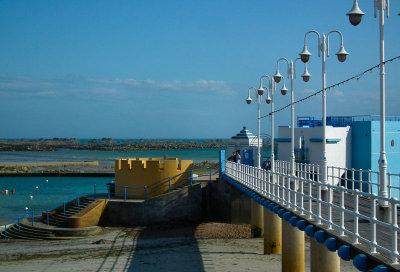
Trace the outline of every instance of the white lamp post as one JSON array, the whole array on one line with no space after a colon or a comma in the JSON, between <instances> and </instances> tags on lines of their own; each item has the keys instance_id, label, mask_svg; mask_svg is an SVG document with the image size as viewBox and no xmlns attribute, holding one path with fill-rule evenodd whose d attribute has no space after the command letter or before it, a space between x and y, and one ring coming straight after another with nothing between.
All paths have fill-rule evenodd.
<instances>
[{"instance_id":1,"label":"white lamp post","mask_svg":"<svg viewBox=\"0 0 400 272\"><path fill-rule=\"evenodd\" d=\"M321 160L321 179L323 183L327 183L327 169L326 146L326 72L325 68L326 56L330 57L329 56L329 38L332 33L336 33L339 34L341 41L341 45L339 50L336 54L338 58L339 62L344 62L348 54L345 50L343 46L343 37L341 32L336 30L330 31L326 37L325 34L320 35L317 31L311 30L306 33L304 39L304 46L303 51L299 54L301 59L304 63L308 62L311 55L307 48L307 40L308 34L313 33L318 36L318 56L320 57L322 52L322 115L323 133L322 142L323 148L323 152Z\"/></svg>"},{"instance_id":2,"label":"white lamp post","mask_svg":"<svg viewBox=\"0 0 400 272\"><path fill-rule=\"evenodd\" d=\"M374 17L377 18L377 11L380 11L379 21L380 29L380 157L378 162L379 166L379 196L387 198L388 196L386 175L387 167L387 162L385 148L385 74L384 51L384 14L386 9L387 15L389 18L389 0L374 0ZM357 0L355 0L352 9L345 15L348 15L351 24L355 26L361 22L362 16L365 14L359 9ZM381 206L388 206L388 201L379 201Z\"/></svg>"},{"instance_id":3,"label":"white lamp post","mask_svg":"<svg viewBox=\"0 0 400 272\"><path fill-rule=\"evenodd\" d=\"M267 94L266 103L269 104L271 103L271 152L270 156L271 166L271 170L273 173L275 169L274 167L275 165L274 160L274 112L273 114L274 108L274 102L273 98L275 90L275 84L273 80L270 76L266 75L262 75L260 79L260 85L259 90L265 91L264 90L262 83L262 78L267 78L269 82L269 86L267 89ZM271 92L271 97L270 95Z\"/></svg>"},{"instance_id":4,"label":"white lamp post","mask_svg":"<svg viewBox=\"0 0 400 272\"><path fill-rule=\"evenodd\" d=\"M294 78L296 77L296 73L295 66L297 60L300 60L300 58L296 58L293 62L293 60L289 60L285 58L280 58L277 62L277 67L276 72L273 78L276 83L279 83L283 77L280 73L279 70L279 62L282 61L286 61L286 62L288 66L287 75L289 79L290 77L291 89L291 155L290 159L291 163L291 173L294 177L295 175L295 164L294 141L294 126L295 128L294 119L295 119L294 114ZM308 81L311 75L308 73L307 68L307 64L305 64L305 70L303 75L303 79L306 83Z\"/></svg>"},{"instance_id":5,"label":"white lamp post","mask_svg":"<svg viewBox=\"0 0 400 272\"><path fill-rule=\"evenodd\" d=\"M251 104L252 100L250 94L250 90L254 90L256 93L257 97L258 113L258 118L257 116L258 122L258 127L257 152L257 168L261 168L260 160L261 156L260 149L260 101L264 91L263 89L256 90L254 87L250 87L248 90L248 96L246 100L247 104Z\"/></svg>"}]
</instances>

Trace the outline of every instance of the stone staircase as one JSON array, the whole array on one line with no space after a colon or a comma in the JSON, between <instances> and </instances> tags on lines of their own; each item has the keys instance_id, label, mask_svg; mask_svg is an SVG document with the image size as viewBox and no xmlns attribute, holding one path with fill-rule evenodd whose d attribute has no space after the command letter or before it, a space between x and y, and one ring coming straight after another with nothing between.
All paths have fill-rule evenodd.
<instances>
[{"instance_id":1,"label":"stone staircase","mask_svg":"<svg viewBox=\"0 0 400 272\"><path fill-rule=\"evenodd\" d=\"M20 224L16 223L12 225L7 228L7 232L5 234L4 230L0 232L0 239L14 239L37 240L42 240L63 239L68 238L64 236L60 236L57 234L60 230L64 230L64 234L69 231L65 231L68 227L68 217L75 214L92 203L95 199L89 197L85 197L80 199L79 208L77 204L77 201L73 201L66 205L65 216L63 209L57 210L56 214L49 215L49 224L47 224L47 220L46 216L42 217L43 216L36 216L34 224L32 227L32 218L25 218L21 220Z\"/></svg>"}]
</instances>

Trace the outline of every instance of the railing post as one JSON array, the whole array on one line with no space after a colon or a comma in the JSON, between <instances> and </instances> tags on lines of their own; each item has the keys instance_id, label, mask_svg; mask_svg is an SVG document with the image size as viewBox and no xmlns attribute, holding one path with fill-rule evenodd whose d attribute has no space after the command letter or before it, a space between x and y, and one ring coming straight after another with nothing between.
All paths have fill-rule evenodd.
<instances>
[{"instance_id":1,"label":"railing post","mask_svg":"<svg viewBox=\"0 0 400 272\"><path fill-rule=\"evenodd\" d=\"M344 210L345 208L344 197L345 191L343 190L341 190L340 195L340 205L341 209L340 218L340 227L341 225L340 235L341 237L345 236L345 230L344 232L345 226L345 218L344 220L345 214Z\"/></svg>"},{"instance_id":2,"label":"railing post","mask_svg":"<svg viewBox=\"0 0 400 272\"><path fill-rule=\"evenodd\" d=\"M78 203L77 201L78 205L78 209L80 206L80 193L78 191Z\"/></svg>"},{"instance_id":3,"label":"railing post","mask_svg":"<svg viewBox=\"0 0 400 272\"><path fill-rule=\"evenodd\" d=\"M210 166L209 177L209 182L211 183L212 172L212 168Z\"/></svg>"},{"instance_id":4,"label":"railing post","mask_svg":"<svg viewBox=\"0 0 400 272\"><path fill-rule=\"evenodd\" d=\"M124 186L124 200L126 200L126 187L128 186Z\"/></svg>"},{"instance_id":5,"label":"railing post","mask_svg":"<svg viewBox=\"0 0 400 272\"><path fill-rule=\"evenodd\" d=\"M107 189L108 197L108 201L110 198L110 186L111 185L107 184Z\"/></svg>"},{"instance_id":6,"label":"railing post","mask_svg":"<svg viewBox=\"0 0 400 272\"><path fill-rule=\"evenodd\" d=\"M171 192L171 177L169 177L169 192Z\"/></svg>"},{"instance_id":7,"label":"railing post","mask_svg":"<svg viewBox=\"0 0 400 272\"><path fill-rule=\"evenodd\" d=\"M147 186L144 186L144 199L147 200Z\"/></svg>"},{"instance_id":8,"label":"railing post","mask_svg":"<svg viewBox=\"0 0 400 272\"><path fill-rule=\"evenodd\" d=\"M20 232L20 215L18 218L18 232Z\"/></svg>"},{"instance_id":9,"label":"railing post","mask_svg":"<svg viewBox=\"0 0 400 272\"><path fill-rule=\"evenodd\" d=\"M371 208L371 221L370 219L371 227L371 240L372 244L370 253L373 254L377 253L375 243L376 245L376 224L375 220L377 220L376 215L376 202L375 195L372 195Z\"/></svg>"},{"instance_id":10,"label":"railing post","mask_svg":"<svg viewBox=\"0 0 400 272\"><path fill-rule=\"evenodd\" d=\"M193 183L193 170L190 170L190 176L191 174L190 181L190 185L194 184Z\"/></svg>"},{"instance_id":11,"label":"railing post","mask_svg":"<svg viewBox=\"0 0 400 272\"><path fill-rule=\"evenodd\" d=\"M398 229L397 218L397 204L395 199L392 199L392 250L395 255L393 255L392 259L392 263L393 265L397 265L398 263L398 258L394 256L399 254L397 246L398 244L397 238L398 236L397 227Z\"/></svg>"},{"instance_id":12,"label":"railing post","mask_svg":"<svg viewBox=\"0 0 400 272\"><path fill-rule=\"evenodd\" d=\"M358 190L356 189L353 194L354 194L354 226L353 231L354 235L355 235L353 244L359 244L359 238L358 240L359 232L359 216L358 218L359 212L359 199Z\"/></svg>"},{"instance_id":13,"label":"railing post","mask_svg":"<svg viewBox=\"0 0 400 272\"><path fill-rule=\"evenodd\" d=\"M5 223L4 227L5 225L5 232L4 230L5 239L7 239L7 226Z\"/></svg>"},{"instance_id":14,"label":"railing post","mask_svg":"<svg viewBox=\"0 0 400 272\"><path fill-rule=\"evenodd\" d=\"M65 217L65 201L63 201L63 213Z\"/></svg>"},{"instance_id":15,"label":"railing post","mask_svg":"<svg viewBox=\"0 0 400 272\"><path fill-rule=\"evenodd\" d=\"M46 210L47 221L47 225L49 225L49 210Z\"/></svg>"},{"instance_id":16,"label":"railing post","mask_svg":"<svg viewBox=\"0 0 400 272\"><path fill-rule=\"evenodd\" d=\"M32 211L32 227L34 224L34 211Z\"/></svg>"},{"instance_id":17,"label":"railing post","mask_svg":"<svg viewBox=\"0 0 400 272\"><path fill-rule=\"evenodd\" d=\"M96 199L96 184L94 184L94 199Z\"/></svg>"}]
</instances>

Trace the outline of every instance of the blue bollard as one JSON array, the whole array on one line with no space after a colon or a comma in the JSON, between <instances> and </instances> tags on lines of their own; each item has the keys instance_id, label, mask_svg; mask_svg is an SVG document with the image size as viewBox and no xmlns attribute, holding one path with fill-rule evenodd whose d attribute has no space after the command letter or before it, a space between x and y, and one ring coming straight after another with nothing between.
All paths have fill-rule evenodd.
<instances>
[{"instance_id":1,"label":"blue bollard","mask_svg":"<svg viewBox=\"0 0 400 272\"><path fill-rule=\"evenodd\" d=\"M289 212L284 212L283 216L283 220L284 219L287 221L289 221L291 213Z\"/></svg>"},{"instance_id":2,"label":"blue bollard","mask_svg":"<svg viewBox=\"0 0 400 272\"><path fill-rule=\"evenodd\" d=\"M312 225L308 225L305 229L306 234L310 237L313 238L314 236L314 226Z\"/></svg>"},{"instance_id":3,"label":"blue bollard","mask_svg":"<svg viewBox=\"0 0 400 272\"><path fill-rule=\"evenodd\" d=\"M281 208L283 209L279 209L278 214L279 217L282 218L283 218L283 214L285 213L285 209Z\"/></svg>"},{"instance_id":4,"label":"blue bollard","mask_svg":"<svg viewBox=\"0 0 400 272\"><path fill-rule=\"evenodd\" d=\"M364 254L359 254L353 259L353 263L355 267L361 271L367 271L367 256Z\"/></svg>"},{"instance_id":5,"label":"blue bollard","mask_svg":"<svg viewBox=\"0 0 400 272\"><path fill-rule=\"evenodd\" d=\"M326 247L329 251L334 252L337 250L336 244L337 240L337 239L333 237L329 237L331 238L326 239L325 244Z\"/></svg>"},{"instance_id":6,"label":"blue bollard","mask_svg":"<svg viewBox=\"0 0 400 272\"><path fill-rule=\"evenodd\" d=\"M342 245L344 246L340 246L338 250L338 256L342 259L346 261L349 261L351 259L350 256L350 246L346 245Z\"/></svg>"},{"instance_id":7,"label":"blue bollard","mask_svg":"<svg viewBox=\"0 0 400 272\"><path fill-rule=\"evenodd\" d=\"M386 272L388 271L387 267L383 265L378 265L380 266L376 266L372 271L373 272Z\"/></svg>"},{"instance_id":8,"label":"blue bollard","mask_svg":"<svg viewBox=\"0 0 400 272\"><path fill-rule=\"evenodd\" d=\"M297 216L292 216L291 218L290 216L289 223L294 227L296 227L298 219Z\"/></svg>"},{"instance_id":9,"label":"blue bollard","mask_svg":"<svg viewBox=\"0 0 400 272\"><path fill-rule=\"evenodd\" d=\"M124 186L124 200L126 200L126 187L128 186Z\"/></svg>"},{"instance_id":10,"label":"blue bollard","mask_svg":"<svg viewBox=\"0 0 400 272\"><path fill-rule=\"evenodd\" d=\"M320 243L324 243L325 239L325 234L323 230L318 230L320 231L315 232L314 237L316 241Z\"/></svg>"},{"instance_id":11,"label":"blue bollard","mask_svg":"<svg viewBox=\"0 0 400 272\"><path fill-rule=\"evenodd\" d=\"M296 224L296 225L299 230L304 231L306 227L306 221L304 220L299 220Z\"/></svg>"}]
</instances>

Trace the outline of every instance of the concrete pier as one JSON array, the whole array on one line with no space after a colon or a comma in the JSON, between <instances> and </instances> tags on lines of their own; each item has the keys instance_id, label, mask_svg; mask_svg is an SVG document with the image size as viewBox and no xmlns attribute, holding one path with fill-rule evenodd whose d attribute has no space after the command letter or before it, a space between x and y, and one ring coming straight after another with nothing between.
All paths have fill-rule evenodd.
<instances>
[{"instance_id":1,"label":"concrete pier","mask_svg":"<svg viewBox=\"0 0 400 272\"><path fill-rule=\"evenodd\" d=\"M282 220L282 272L304 272L305 266L305 260L304 237L304 232L293 226L286 220ZM326 270L322 269L321 272Z\"/></svg>"},{"instance_id":2,"label":"concrete pier","mask_svg":"<svg viewBox=\"0 0 400 272\"><path fill-rule=\"evenodd\" d=\"M263 237L264 235L264 254L277 254L281 253L282 247L282 221L280 217L269 209L264 207L263 210L264 232Z\"/></svg>"},{"instance_id":3,"label":"concrete pier","mask_svg":"<svg viewBox=\"0 0 400 272\"><path fill-rule=\"evenodd\" d=\"M323 243L318 243L315 239L311 239L310 248L311 272L318 272L322 271L327 272L340 272L340 259L336 252L332 252L327 249Z\"/></svg>"},{"instance_id":4,"label":"concrete pier","mask_svg":"<svg viewBox=\"0 0 400 272\"><path fill-rule=\"evenodd\" d=\"M263 215L263 206L259 204L253 199L251 199L251 220L252 236L255 237L262 237L263 233L264 224Z\"/></svg>"}]
</instances>

